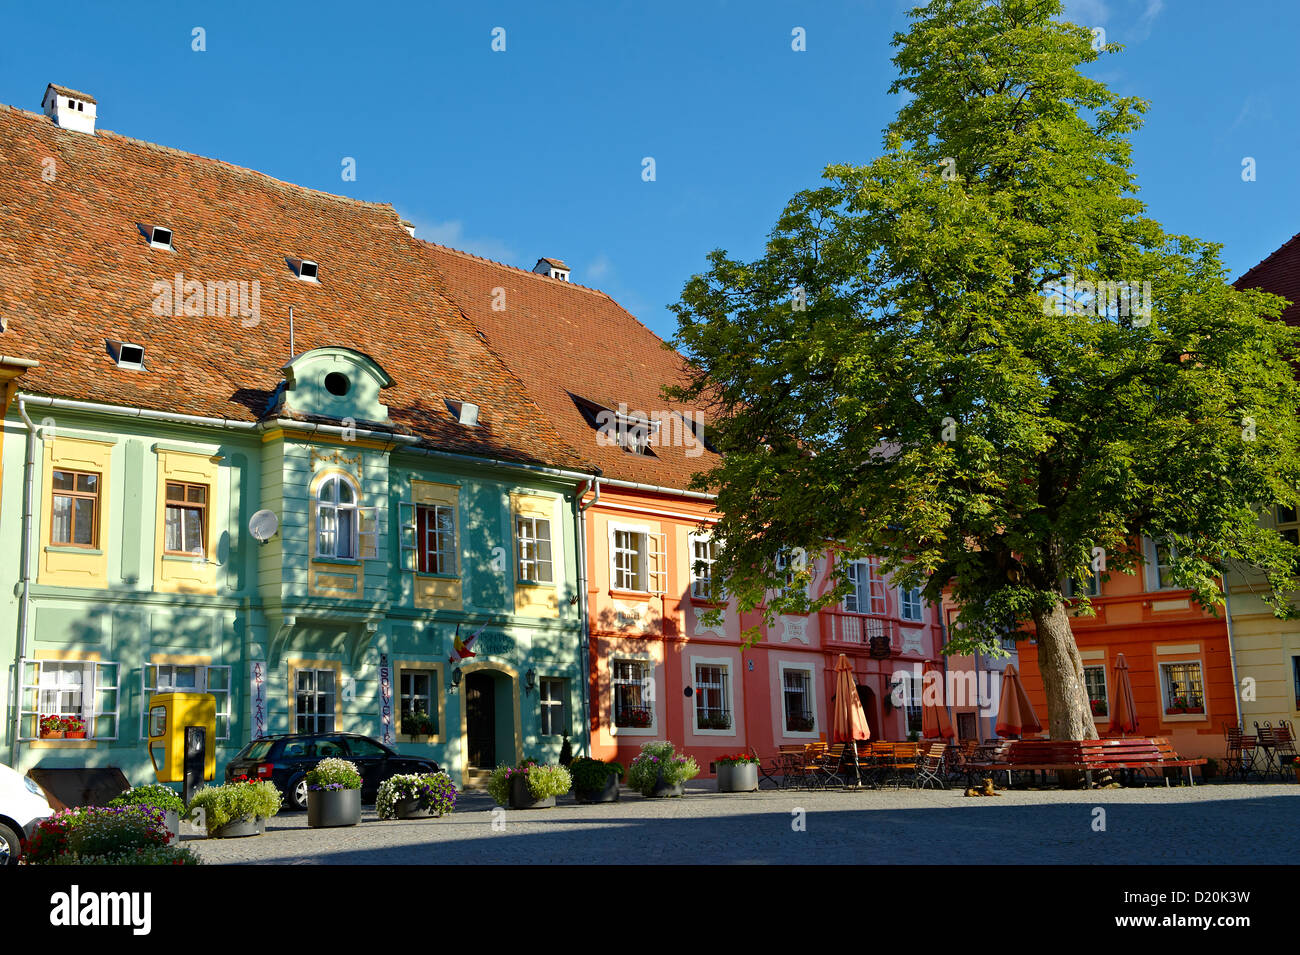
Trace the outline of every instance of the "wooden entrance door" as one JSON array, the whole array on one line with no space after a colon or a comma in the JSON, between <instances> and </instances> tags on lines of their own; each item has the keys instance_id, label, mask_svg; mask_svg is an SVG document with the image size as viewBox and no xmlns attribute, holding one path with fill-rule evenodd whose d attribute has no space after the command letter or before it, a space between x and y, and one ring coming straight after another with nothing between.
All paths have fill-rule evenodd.
<instances>
[{"instance_id":1,"label":"wooden entrance door","mask_svg":"<svg viewBox=\"0 0 1300 955\"><path fill-rule=\"evenodd\" d=\"M491 673L484 671L476 671L467 675L465 681L466 726L469 767L492 769L496 766L495 741L495 683Z\"/></svg>"}]
</instances>

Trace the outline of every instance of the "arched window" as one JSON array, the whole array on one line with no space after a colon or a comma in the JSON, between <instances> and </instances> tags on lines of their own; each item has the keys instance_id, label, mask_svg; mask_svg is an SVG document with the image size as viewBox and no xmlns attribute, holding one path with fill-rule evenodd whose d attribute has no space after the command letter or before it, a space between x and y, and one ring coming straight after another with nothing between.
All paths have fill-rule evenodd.
<instances>
[{"instance_id":1,"label":"arched window","mask_svg":"<svg viewBox=\"0 0 1300 955\"><path fill-rule=\"evenodd\" d=\"M334 475L323 481L318 490L317 505L317 556L325 558L337 558L356 559L358 555L358 513L356 488L346 476Z\"/></svg>"}]
</instances>

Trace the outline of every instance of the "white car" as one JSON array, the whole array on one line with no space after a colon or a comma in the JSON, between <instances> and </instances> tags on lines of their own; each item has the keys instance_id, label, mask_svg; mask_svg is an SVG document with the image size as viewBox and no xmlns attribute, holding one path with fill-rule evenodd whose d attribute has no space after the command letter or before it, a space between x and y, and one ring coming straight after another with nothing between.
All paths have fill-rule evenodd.
<instances>
[{"instance_id":1,"label":"white car","mask_svg":"<svg viewBox=\"0 0 1300 955\"><path fill-rule=\"evenodd\" d=\"M29 777L20 774L8 766L0 763L0 865L14 865L18 863L21 852L21 839L30 836L38 824L55 812L48 803L41 787Z\"/></svg>"}]
</instances>

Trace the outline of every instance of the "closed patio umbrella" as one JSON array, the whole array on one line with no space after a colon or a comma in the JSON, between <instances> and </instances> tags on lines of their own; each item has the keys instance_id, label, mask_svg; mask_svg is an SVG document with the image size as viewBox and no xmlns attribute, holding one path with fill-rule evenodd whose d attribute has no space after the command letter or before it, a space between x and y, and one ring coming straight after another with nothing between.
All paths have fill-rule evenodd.
<instances>
[{"instance_id":1,"label":"closed patio umbrella","mask_svg":"<svg viewBox=\"0 0 1300 955\"><path fill-rule=\"evenodd\" d=\"M1003 675L999 708L995 729L998 735L1004 737L1014 736L1022 737L1027 733L1041 732L1042 728L1024 689L1014 664L1008 664Z\"/></svg>"},{"instance_id":2,"label":"closed patio umbrella","mask_svg":"<svg viewBox=\"0 0 1300 955\"><path fill-rule=\"evenodd\" d=\"M852 667L844 653L840 653L835 665L835 691L831 738L831 744L845 742L851 744L850 748L853 754L856 781L860 783L860 772L857 760L856 741L870 739L870 731L855 684Z\"/></svg>"},{"instance_id":3,"label":"closed patio umbrella","mask_svg":"<svg viewBox=\"0 0 1300 955\"><path fill-rule=\"evenodd\" d=\"M934 661L928 660L924 663L922 685L922 736L927 739L943 739L951 741L955 734L944 696L942 671ZM927 694L925 688L927 681L925 676L934 672L934 678L939 690L937 703L928 701L933 694Z\"/></svg>"},{"instance_id":4,"label":"closed patio umbrella","mask_svg":"<svg viewBox=\"0 0 1300 955\"><path fill-rule=\"evenodd\" d=\"M1128 665L1123 653L1118 653L1114 663L1115 678L1114 703L1110 723L1112 729L1118 729L1122 735L1137 731L1138 721Z\"/></svg>"}]
</instances>

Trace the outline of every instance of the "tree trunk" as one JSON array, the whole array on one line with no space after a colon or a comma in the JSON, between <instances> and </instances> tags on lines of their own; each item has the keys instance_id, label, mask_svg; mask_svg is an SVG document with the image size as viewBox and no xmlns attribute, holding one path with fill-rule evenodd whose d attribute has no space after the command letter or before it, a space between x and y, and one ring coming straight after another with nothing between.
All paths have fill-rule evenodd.
<instances>
[{"instance_id":1,"label":"tree trunk","mask_svg":"<svg viewBox=\"0 0 1300 955\"><path fill-rule=\"evenodd\" d=\"M1086 690L1081 659L1064 605L1059 600L1050 611L1034 615L1038 653L1038 665L1043 681L1047 702L1048 731L1052 739L1061 740L1097 739L1098 735L1092 716L1090 703Z\"/></svg>"}]
</instances>

